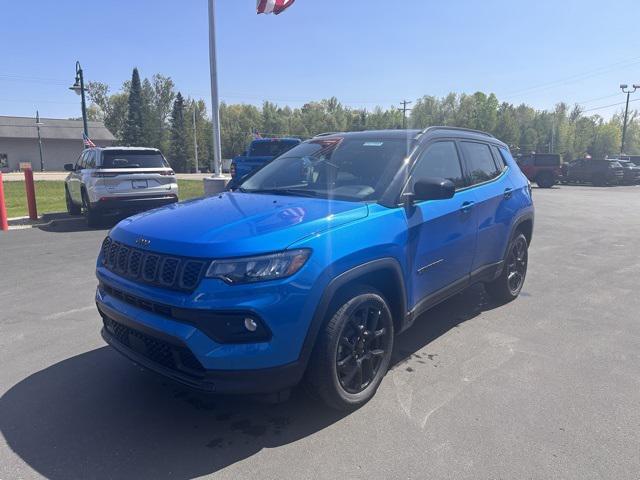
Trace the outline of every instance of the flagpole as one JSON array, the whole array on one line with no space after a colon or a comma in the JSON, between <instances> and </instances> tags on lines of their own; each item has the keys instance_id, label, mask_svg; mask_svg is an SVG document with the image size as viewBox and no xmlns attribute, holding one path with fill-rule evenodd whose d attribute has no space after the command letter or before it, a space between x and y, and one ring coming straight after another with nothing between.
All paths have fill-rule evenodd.
<instances>
[{"instance_id":1,"label":"flagpole","mask_svg":"<svg viewBox=\"0 0 640 480\"><path fill-rule=\"evenodd\" d=\"M212 124L213 146L213 168L215 176L221 176L221 143L220 128L219 105L217 70L216 48L215 37L215 0L208 0L209 26L209 48L210 62L211 94Z\"/></svg>"}]
</instances>

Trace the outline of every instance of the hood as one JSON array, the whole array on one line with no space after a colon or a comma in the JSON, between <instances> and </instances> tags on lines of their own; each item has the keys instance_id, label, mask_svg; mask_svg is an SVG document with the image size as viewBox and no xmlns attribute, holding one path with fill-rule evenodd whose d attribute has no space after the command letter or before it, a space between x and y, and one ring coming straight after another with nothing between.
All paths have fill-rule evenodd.
<instances>
[{"instance_id":1,"label":"hood","mask_svg":"<svg viewBox=\"0 0 640 480\"><path fill-rule=\"evenodd\" d=\"M293 243L307 237L367 216L368 208L366 204L333 200L287 196L226 192L216 196L178 203L130 217L117 224L110 234L113 239L132 246L141 237L150 242L146 247L149 251L184 256L216 258L239 256L283 250Z\"/></svg>"}]
</instances>

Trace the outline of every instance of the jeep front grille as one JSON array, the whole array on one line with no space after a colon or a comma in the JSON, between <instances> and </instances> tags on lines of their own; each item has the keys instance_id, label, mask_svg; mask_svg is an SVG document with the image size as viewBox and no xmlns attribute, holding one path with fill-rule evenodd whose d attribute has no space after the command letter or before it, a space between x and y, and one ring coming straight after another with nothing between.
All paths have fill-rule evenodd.
<instances>
[{"instance_id":1,"label":"jeep front grille","mask_svg":"<svg viewBox=\"0 0 640 480\"><path fill-rule=\"evenodd\" d=\"M188 258L165 255L133 248L112 240L108 236L102 243L102 263L109 270L125 278L173 290L190 291L195 289L204 274L207 262L200 259Z\"/></svg>"}]
</instances>

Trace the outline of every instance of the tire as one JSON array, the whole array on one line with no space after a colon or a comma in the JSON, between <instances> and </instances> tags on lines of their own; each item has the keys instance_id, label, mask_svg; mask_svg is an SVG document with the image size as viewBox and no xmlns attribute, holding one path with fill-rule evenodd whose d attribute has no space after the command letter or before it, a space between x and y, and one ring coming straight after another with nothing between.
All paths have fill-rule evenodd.
<instances>
[{"instance_id":1,"label":"tire","mask_svg":"<svg viewBox=\"0 0 640 480\"><path fill-rule=\"evenodd\" d=\"M592 177L592 182L593 186L597 186L601 187L603 186L607 186L608 183L604 175L598 174L594 174Z\"/></svg>"},{"instance_id":2,"label":"tire","mask_svg":"<svg viewBox=\"0 0 640 480\"><path fill-rule=\"evenodd\" d=\"M315 397L320 399L330 407L340 410L352 410L360 407L372 398L381 382L389 367L393 347L394 331L392 315L384 296L371 287L360 287L353 290L346 301L327 321L319 333L306 375L305 381L307 389Z\"/></svg>"},{"instance_id":3,"label":"tire","mask_svg":"<svg viewBox=\"0 0 640 480\"><path fill-rule=\"evenodd\" d=\"M550 188L554 186L556 182L553 174L549 172L543 172L536 176L536 181L537 185L541 188Z\"/></svg>"},{"instance_id":4,"label":"tire","mask_svg":"<svg viewBox=\"0 0 640 480\"><path fill-rule=\"evenodd\" d=\"M102 215L98 212L92 209L86 191L83 190L82 193L83 206L85 213L88 227L93 228L101 226L103 220Z\"/></svg>"},{"instance_id":5,"label":"tire","mask_svg":"<svg viewBox=\"0 0 640 480\"><path fill-rule=\"evenodd\" d=\"M501 303L507 303L517 298L521 291L525 281L528 263L528 246L527 239L522 233L518 232L510 242L508 247L504 265L500 276L491 282L485 284L485 288L488 294L495 300Z\"/></svg>"},{"instance_id":6,"label":"tire","mask_svg":"<svg viewBox=\"0 0 640 480\"><path fill-rule=\"evenodd\" d=\"M74 204L72 200L68 190L66 186L65 187L65 199L67 211L70 215L77 215L81 214L81 209L78 205Z\"/></svg>"}]
</instances>

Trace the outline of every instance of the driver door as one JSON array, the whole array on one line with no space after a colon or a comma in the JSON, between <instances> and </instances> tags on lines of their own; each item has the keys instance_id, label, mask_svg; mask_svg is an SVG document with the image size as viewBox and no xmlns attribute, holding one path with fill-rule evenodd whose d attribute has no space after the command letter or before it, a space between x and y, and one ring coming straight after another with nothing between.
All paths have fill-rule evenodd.
<instances>
[{"instance_id":1,"label":"driver door","mask_svg":"<svg viewBox=\"0 0 640 480\"><path fill-rule=\"evenodd\" d=\"M408 228L408 256L412 282L411 289L411 307L415 306L422 301L428 303L430 299L457 287L466 285L471 269L476 247L477 235L477 214L474 207L476 200L473 189L465 189L466 182L456 144L453 140L435 142L428 146L418 159L411 173L408 186L420 178L435 177L450 179L456 187L456 192L451 199L423 201L410 206L405 209Z\"/></svg>"}]
</instances>

